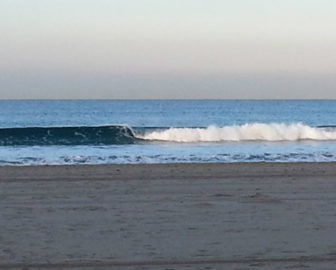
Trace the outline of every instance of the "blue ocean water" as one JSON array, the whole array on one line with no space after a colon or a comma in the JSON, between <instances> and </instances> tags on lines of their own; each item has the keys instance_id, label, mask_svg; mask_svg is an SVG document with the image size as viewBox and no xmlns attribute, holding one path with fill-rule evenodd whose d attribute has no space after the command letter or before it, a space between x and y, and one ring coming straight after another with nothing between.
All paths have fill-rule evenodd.
<instances>
[{"instance_id":1,"label":"blue ocean water","mask_svg":"<svg viewBox=\"0 0 336 270\"><path fill-rule=\"evenodd\" d=\"M85 101L81 100L71 101L36 101L0 101L0 165L80 164L141 163L204 162L245 162L262 161L271 162L336 161L336 101L265 101L254 101L246 100L234 101L212 100L147 100L131 101L127 100L113 101Z\"/></svg>"}]
</instances>

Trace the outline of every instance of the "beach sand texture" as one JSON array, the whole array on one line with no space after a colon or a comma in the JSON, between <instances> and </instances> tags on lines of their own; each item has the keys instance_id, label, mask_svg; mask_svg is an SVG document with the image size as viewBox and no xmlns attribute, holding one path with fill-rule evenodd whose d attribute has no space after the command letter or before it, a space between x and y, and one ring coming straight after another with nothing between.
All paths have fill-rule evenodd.
<instances>
[{"instance_id":1,"label":"beach sand texture","mask_svg":"<svg viewBox=\"0 0 336 270\"><path fill-rule=\"evenodd\" d=\"M169 164L147 165L104 165L0 167L0 269L177 269L336 269L336 163L232 163L228 164Z\"/></svg>"}]
</instances>

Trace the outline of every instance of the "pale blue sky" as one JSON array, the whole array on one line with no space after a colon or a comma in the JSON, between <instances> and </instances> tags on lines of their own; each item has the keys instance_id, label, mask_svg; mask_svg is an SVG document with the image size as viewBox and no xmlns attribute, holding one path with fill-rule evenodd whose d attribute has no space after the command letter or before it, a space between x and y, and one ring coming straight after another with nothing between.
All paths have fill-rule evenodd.
<instances>
[{"instance_id":1,"label":"pale blue sky","mask_svg":"<svg viewBox=\"0 0 336 270\"><path fill-rule=\"evenodd\" d=\"M0 98L336 98L336 15L336 1L330 0L193 0L0 0Z\"/></svg>"}]
</instances>

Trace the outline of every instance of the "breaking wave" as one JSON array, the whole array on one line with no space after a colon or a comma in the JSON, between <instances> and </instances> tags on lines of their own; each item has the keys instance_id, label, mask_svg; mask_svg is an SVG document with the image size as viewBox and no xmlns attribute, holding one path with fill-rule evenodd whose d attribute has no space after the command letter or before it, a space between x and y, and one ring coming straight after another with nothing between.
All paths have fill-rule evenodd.
<instances>
[{"instance_id":1,"label":"breaking wave","mask_svg":"<svg viewBox=\"0 0 336 270\"><path fill-rule=\"evenodd\" d=\"M336 140L336 127L312 127L300 123L290 124L276 124L254 123L237 126L227 126L221 127L215 126L211 126L204 128L180 128L158 127L130 127L121 125L105 126L85 126L63 127L34 127L12 128L0 128L0 146L17 146L24 145L28 146L41 145L114 145L137 144L149 143L153 141L160 142L164 141L169 142L179 142L183 143L196 142L219 142L242 141L288 141L311 140L323 141L330 140Z\"/></svg>"},{"instance_id":2,"label":"breaking wave","mask_svg":"<svg viewBox=\"0 0 336 270\"><path fill-rule=\"evenodd\" d=\"M336 129L333 127L312 127L300 123L288 124L274 123L270 124L260 123L255 123L251 124L246 124L238 126L223 126L225 127L210 126L206 128L171 128L164 130L160 130L148 132L140 138L147 140L179 142L214 142L237 141L288 141L311 140L316 140L320 141L329 140L336 140Z\"/></svg>"}]
</instances>

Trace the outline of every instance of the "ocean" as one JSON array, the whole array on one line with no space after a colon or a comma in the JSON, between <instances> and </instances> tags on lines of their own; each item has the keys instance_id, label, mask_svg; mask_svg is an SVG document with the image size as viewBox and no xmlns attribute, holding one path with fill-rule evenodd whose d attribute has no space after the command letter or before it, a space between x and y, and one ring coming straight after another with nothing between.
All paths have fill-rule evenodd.
<instances>
[{"instance_id":1,"label":"ocean","mask_svg":"<svg viewBox=\"0 0 336 270\"><path fill-rule=\"evenodd\" d=\"M37 165L153 163L264 162L325 162L336 161L336 101L324 100L291 100L287 101L271 100L92 100L28 100L8 101L2 100L0 104L0 165Z\"/></svg>"}]
</instances>

